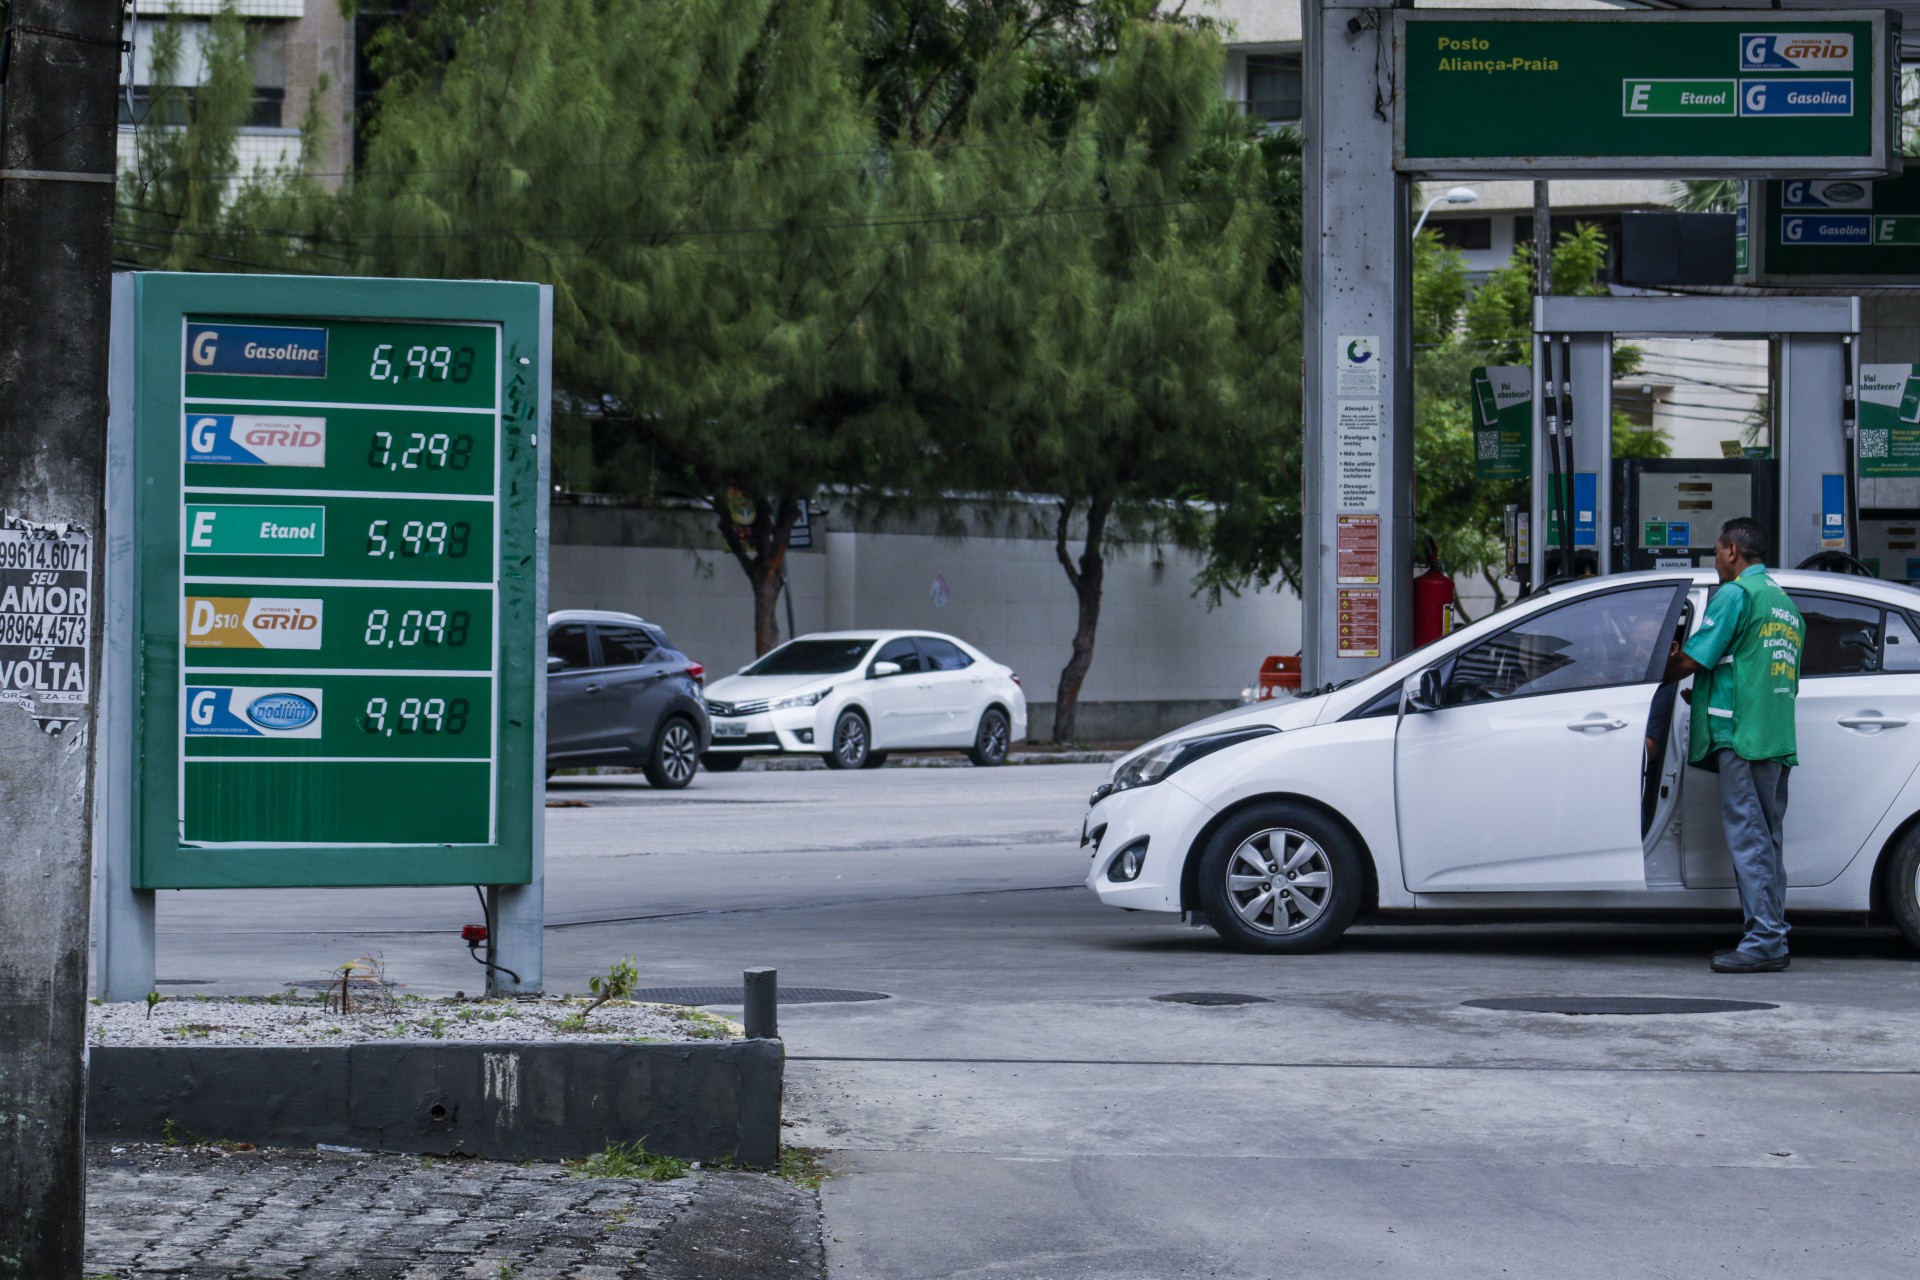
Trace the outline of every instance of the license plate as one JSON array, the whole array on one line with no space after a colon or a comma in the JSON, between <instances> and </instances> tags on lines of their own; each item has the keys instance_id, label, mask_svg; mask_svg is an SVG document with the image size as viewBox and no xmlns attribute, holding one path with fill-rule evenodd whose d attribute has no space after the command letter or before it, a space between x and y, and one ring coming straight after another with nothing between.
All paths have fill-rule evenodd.
<instances>
[{"instance_id":1,"label":"license plate","mask_svg":"<svg viewBox=\"0 0 1920 1280\"><path fill-rule=\"evenodd\" d=\"M713 737L717 739L726 738L741 738L746 736L746 728L744 724L736 724L717 722L713 726Z\"/></svg>"}]
</instances>

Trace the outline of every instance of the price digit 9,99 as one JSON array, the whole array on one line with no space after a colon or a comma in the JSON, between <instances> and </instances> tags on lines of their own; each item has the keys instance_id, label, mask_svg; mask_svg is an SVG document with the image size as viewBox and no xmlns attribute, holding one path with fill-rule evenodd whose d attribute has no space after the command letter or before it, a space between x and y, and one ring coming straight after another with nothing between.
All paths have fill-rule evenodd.
<instances>
[{"instance_id":1,"label":"price digit 9,99","mask_svg":"<svg viewBox=\"0 0 1920 1280\"><path fill-rule=\"evenodd\" d=\"M470 704L466 698L404 697L396 701L377 696L368 699L359 722L365 733L385 737L442 734L452 735L464 732L469 722Z\"/></svg>"},{"instance_id":2,"label":"price digit 9,99","mask_svg":"<svg viewBox=\"0 0 1920 1280\"><path fill-rule=\"evenodd\" d=\"M366 556L390 560L397 558L463 558L469 550L472 530L469 522L407 520L401 523L397 533L393 528L394 521L380 518L370 523L367 536Z\"/></svg>"},{"instance_id":3,"label":"price digit 9,99","mask_svg":"<svg viewBox=\"0 0 1920 1280\"><path fill-rule=\"evenodd\" d=\"M397 625L393 623L392 612L386 609L373 609L368 613L363 638L366 646L384 649L426 647L459 647L467 643L472 617L467 610L411 609L402 611Z\"/></svg>"}]
</instances>

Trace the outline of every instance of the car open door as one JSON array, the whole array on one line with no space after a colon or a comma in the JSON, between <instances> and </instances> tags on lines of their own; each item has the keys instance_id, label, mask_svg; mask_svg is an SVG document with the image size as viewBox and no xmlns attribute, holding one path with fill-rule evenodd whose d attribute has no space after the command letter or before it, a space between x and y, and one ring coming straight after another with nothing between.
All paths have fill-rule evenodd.
<instances>
[{"instance_id":1,"label":"car open door","mask_svg":"<svg viewBox=\"0 0 1920 1280\"><path fill-rule=\"evenodd\" d=\"M1649 708L1683 602L1684 582L1671 581L1599 591L1526 611L1507 628L1448 659L1429 685L1432 701L1402 712L1395 738L1395 795L1405 886L1416 893L1645 889L1640 788Z\"/></svg>"}]
</instances>

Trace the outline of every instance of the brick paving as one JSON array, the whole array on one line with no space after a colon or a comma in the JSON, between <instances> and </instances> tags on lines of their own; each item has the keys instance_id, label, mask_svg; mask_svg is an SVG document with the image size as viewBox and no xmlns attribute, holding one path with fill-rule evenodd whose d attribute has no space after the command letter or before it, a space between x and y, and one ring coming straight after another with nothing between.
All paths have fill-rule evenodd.
<instances>
[{"instance_id":1,"label":"brick paving","mask_svg":"<svg viewBox=\"0 0 1920 1280\"><path fill-rule=\"evenodd\" d=\"M669 1182L575 1179L555 1166L305 1150L220 1151L212 1148L95 1144L89 1151L87 1276L129 1280L657 1280L736 1276L767 1280L817 1280L824 1272L816 1195L764 1174L703 1171Z\"/></svg>"}]
</instances>

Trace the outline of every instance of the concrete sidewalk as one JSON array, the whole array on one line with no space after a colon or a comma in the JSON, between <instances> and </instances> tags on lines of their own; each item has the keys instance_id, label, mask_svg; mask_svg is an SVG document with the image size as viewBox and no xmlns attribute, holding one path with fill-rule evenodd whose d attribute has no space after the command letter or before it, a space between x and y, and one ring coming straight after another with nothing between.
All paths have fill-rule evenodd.
<instances>
[{"instance_id":1,"label":"concrete sidewalk","mask_svg":"<svg viewBox=\"0 0 1920 1280\"><path fill-rule=\"evenodd\" d=\"M817 1280L825 1274L817 1193L768 1174L700 1170L669 1182L572 1178L558 1166L308 1150L225 1151L208 1147L94 1144L89 1147L86 1277L119 1280L319 1280L507 1280Z\"/></svg>"}]
</instances>

